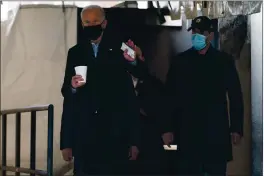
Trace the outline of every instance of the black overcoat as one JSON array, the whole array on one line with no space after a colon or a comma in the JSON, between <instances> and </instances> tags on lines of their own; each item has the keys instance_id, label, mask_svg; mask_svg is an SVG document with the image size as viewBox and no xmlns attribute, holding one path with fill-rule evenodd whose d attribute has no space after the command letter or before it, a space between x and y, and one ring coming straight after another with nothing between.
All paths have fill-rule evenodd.
<instances>
[{"instance_id":1,"label":"black overcoat","mask_svg":"<svg viewBox=\"0 0 264 176\"><path fill-rule=\"evenodd\" d=\"M61 127L61 149L72 147L76 161L78 158L78 163L98 163L115 161L120 160L128 160L128 147L132 145L138 145L140 134L140 120L139 107L134 90L132 81L128 71L137 75L137 69L126 61L123 56L123 52L120 50L123 39L119 36L117 31L110 31L106 30L100 43L99 47L99 51L95 59L92 45L88 42L81 42L69 49L63 86L61 91L64 98L64 103ZM82 87L78 88L76 93L72 93L71 83L71 79L75 74L74 66L84 65L88 67L87 74L87 83Z\"/></svg>"},{"instance_id":2,"label":"black overcoat","mask_svg":"<svg viewBox=\"0 0 264 176\"><path fill-rule=\"evenodd\" d=\"M175 142L178 146L179 158L189 161L188 159L200 161L206 160L219 162L230 161L232 158L232 148L230 136L230 132L236 132L243 135L243 102L240 82L233 58L227 54L210 47L205 55L200 55L197 51L192 48L180 54L175 58L172 59L170 69L168 73L166 84L166 111L167 115L171 115L171 120L172 128L175 134Z\"/></svg>"}]
</instances>

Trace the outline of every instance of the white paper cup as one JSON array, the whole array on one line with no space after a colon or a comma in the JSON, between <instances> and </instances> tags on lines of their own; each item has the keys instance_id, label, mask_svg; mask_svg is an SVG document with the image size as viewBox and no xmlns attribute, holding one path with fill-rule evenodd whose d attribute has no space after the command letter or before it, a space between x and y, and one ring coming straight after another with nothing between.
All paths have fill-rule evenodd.
<instances>
[{"instance_id":1,"label":"white paper cup","mask_svg":"<svg viewBox=\"0 0 264 176\"><path fill-rule=\"evenodd\" d=\"M85 83L86 83L87 67L88 66L76 66L75 69L76 75L78 75L82 76L83 80L84 81L79 81Z\"/></svg>"},{"instance_id":2,"label":"white paper cup","mask_svg":"<svg viewBox=\"0 0 264 176\"><path fill-rule=\"evenodd\" d=\"M177 150L177 145L170 145L170 147L166 146L168 145L163 145L164 150Z\"/></svg>"}]
</instances>

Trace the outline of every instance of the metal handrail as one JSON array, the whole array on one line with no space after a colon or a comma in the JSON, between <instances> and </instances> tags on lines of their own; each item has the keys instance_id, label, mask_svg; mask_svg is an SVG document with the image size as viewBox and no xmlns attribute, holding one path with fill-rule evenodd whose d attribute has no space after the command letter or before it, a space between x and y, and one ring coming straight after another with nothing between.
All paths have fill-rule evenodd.
<instances>
[{"instance_id":1,"label":"metal handrail","mask_svg":"<svg viewBox=\"0 0 264 176\"><path fill-rule=\"evenodd\" d=\"M22 108L9 109L5 110L1 110L1 115L5 115L18 113L18 112L22 113L36 111L44 111L48 110L48 109L50 105L42 105L38 106L33 106Z\"/></svg>"},{"instance_id":2,"label":"metal handrail","mask_svg":"<svg viewBox=\"0 0 264 176\"><path fill-rule=\"evenodd\" d=\"M48 105L34 106L31 107L11 109L1 111L2 121L2 159L2 165L0 168L2 171L2 176L6 176L6 171L16 172L15 173L16 176L20 176L20 173L28 173L32 176L38 175L43 176L53 176L53 134L54 106L52 104ZM48 123L47 152L47 171L36 170L36 113L40 111L45 111L48 110ZM21 161L20 157L21 137L21 113L25 113L27 112L31 112L31 130L30 137L30 168L23 168L19 166ZM7 149L7 115L16 113L16 133L15 144L16 142L15 151L15 166L7 166L7 159L6 155Z\"/></svg>"},{"instance_id":3,"label":"metal handrail","mask_svg":"<svg viewBox=\"0 0 264 176\"><path fill-rule=\"evenodd\" d=\"M33 175L44 176L48 176L48 173L46 171L38 170L33 170L26 168L21 167L7 166L0 166L0 170L9 171L19 173L24 173Z\"/></svg>"}]
</instances>

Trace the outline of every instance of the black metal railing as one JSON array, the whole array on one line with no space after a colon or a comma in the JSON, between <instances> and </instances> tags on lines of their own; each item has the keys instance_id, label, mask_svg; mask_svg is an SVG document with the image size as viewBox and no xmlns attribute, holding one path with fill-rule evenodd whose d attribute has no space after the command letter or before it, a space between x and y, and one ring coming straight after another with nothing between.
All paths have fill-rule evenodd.
<instances>
[{"instance_id":1,"label":"black metal railing","mask_svg":"<svg viewBox=\"0 0 264 176\"><path fill-rule=\"evenodd\" d=\"M1 110L2 122L2 163L1 168L2 176L6 176L7 171L15 172L15 176L20 176L20 173L26 173L32 176L38 175L43 176L53 176L53 128L54 106L50 104L50 105L39 106L31 107L17 109ZM47 154L47 171L40 170L36 170L36 124L37 112L41 111L48 111L48 119ZM20 158L21 140L21 114L26 112L30 112L31 114L30 140L30 168L24 168L20 167L20 162L21 162ZM15 141L15 166L7 166L7 155L6 157L7 149L7 114L16 114L16 129L15 136L16 134Z\"/></svg>"}]
</instances>

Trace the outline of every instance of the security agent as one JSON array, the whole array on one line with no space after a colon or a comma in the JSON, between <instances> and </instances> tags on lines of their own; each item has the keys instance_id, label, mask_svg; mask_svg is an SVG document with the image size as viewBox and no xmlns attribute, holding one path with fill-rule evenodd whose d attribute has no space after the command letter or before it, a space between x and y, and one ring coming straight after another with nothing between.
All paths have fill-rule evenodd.
<instances>
[{"instance_id":1,"label":"security agent","mask_svg":"<svg viewBox=\"0 0 264 176\"><path fill-rule=\"evenodd\" d=\"M194 19L191 26L188 31L192 30L192 48L177 55L172 61L167 77L166 85L167 117L170 117L171 123L171 132L163 136L164 142L168 144L174 141L178 146L177 158L176 172L185 175L197 175L206 173L210 175L226 175L226 170L227 162L232 160L232 143L235 145L239 144L240 140L243 135L243 121L244 115L242 93L239 78L233 58L228 54L212 47L211 42L213 38L213 29L211 20L203 15Z\"/></svg>"}]
</instances>

